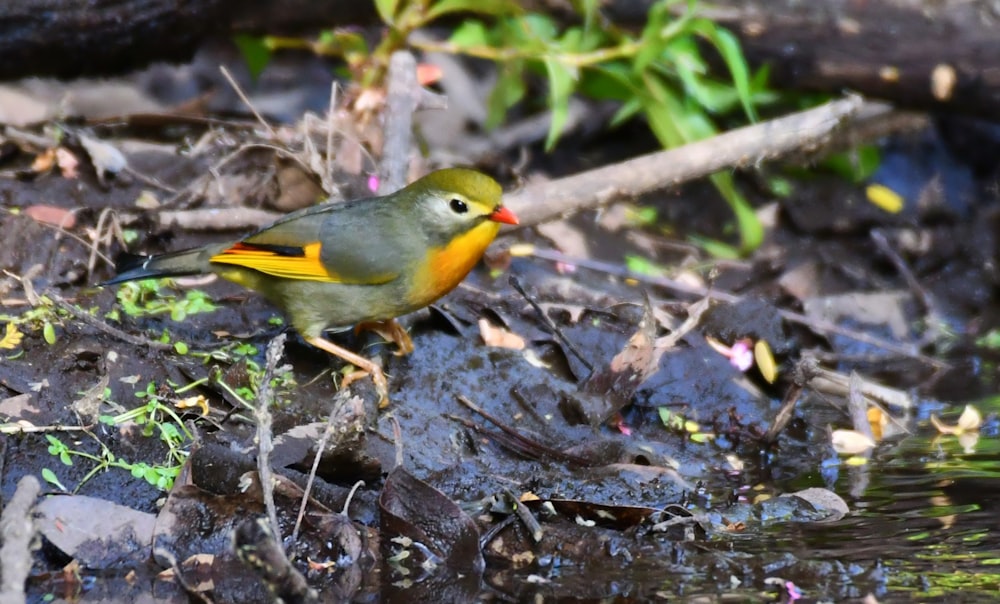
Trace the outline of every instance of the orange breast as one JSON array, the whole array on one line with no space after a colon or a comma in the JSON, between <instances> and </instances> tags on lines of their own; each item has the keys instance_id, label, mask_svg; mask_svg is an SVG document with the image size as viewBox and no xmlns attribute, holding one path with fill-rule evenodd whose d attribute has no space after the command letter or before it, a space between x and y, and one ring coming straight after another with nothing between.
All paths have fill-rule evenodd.
<instances>
[{"instance_id":1,"label":"orange breast","mask_svg":"<svg viewBox=\"0 0 1000 604\"><path fill-rule=\"evenodd\" d=\"M487 221L478 225L466 233L455 238L444 247L431 248L423 265L416 272L412 289L412 302L425 306L454 289L467 275L483 255L485 250L495 237L499 229L499 223Z\"/></svg>"}]
</instances>

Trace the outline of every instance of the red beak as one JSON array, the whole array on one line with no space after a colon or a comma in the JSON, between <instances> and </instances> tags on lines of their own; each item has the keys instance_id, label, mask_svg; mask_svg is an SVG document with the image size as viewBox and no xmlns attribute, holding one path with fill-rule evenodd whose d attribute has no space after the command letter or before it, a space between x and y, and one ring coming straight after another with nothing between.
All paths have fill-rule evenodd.
<instances>
[{"instance_id":1,"label":"red beak","mask_svg":"<svg viewBox=\"0 0 1000 604\"><path fill-rule=\"evenodd\" d=\"M489 219L501 223L513 225L518 225L519 221L515 214L506 207L500 206L493 211L489 216Z\"/></svg>"}]
</instances>

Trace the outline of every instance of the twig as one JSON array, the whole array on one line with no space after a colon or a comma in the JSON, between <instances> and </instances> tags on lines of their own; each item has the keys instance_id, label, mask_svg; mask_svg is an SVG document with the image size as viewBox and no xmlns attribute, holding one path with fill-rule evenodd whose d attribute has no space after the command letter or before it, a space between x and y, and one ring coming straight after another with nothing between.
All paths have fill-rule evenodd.
<instances>
[{"instance_id":1,"label":"twig","mask_svg":"<svg viewBox=\"0 0 1000 604\"><path fill-rule=\"evenodd\" d=\"M855 371L851 371L849 381L849 390L847 398L848 410L854 430L863 434L874 442L876 441L872 430L871 423L868 419L868 407L863 390L865 385L862 377Z\"/></svg>"},{"instance_id":2,"label":"twig","mask_svg":"<svg viewBox=\"0 0 1000 604\"><path fill-rule=\"evenodd\" d=\"M181 210L167 210L159 212L158 217L161 226L166 227L175 226L188 231L212 231L245 230L254 229L279 219L284 214L252 208L240 207L238 208L216 208Z\"/></svg>"},{"instance_id":3,"label":"twig","mask_svg":"<svg viewBox=\"0 0 1000 604\"><path fill-rule=\"evenodd\" d=\"M587 269L634 280L682 294L709 298L733 304L740 302L744 298L727 292L681 282L661 276L652 276L634 272L620 266L596 260L570 257L556 251L535 249L531 252L531 256L552 261L575 265ZM826 335L833 334L839 335L909 358L914 358L937 368L948 368L947 363L924 355L910 346L893 342L865 333L844 327L822 319L813 318L783 309L776 309L779 316L788 321L801 324L815 332Z\"/></svg>"},{"instance_id":4,"label":"twig","mask_svg":"<svg viewBox=\"0 0 1000 604\"><path fill-rule=\"evenodd\" d=\"M257 463L264 501L274 538L280 543L281 539L274 500L274 479L271 471L269 455L273 450L272 429L272 418L269 407L274 403L274 396L271 386L271 382L278 370L277 365L282 355L286 334L282 333L271 340L266 351L264 372L259 389L257 404L254 411L257 428L258 454Z\"/></svg>"},{"instance_id":5,"label":"twig","mask_svg":"<svg viewBox=\"0 0 1000 604\"><path fill-rule=\"evenodd\" d=\"M0 434L18 434L39 433L62 432L70 432L81 431L88 432L94 428L94 424L90 424L81 426L48 425L40 426L36 426L32 424L27 424L22 420L19 422L15 422L0 423Z\"/></svg>"},{"instance_id":6,"label":"twig","mask_svg":"<svg viewBox=\"0 0 1000 604\"><path fill-rule=\"evenodd\" d=\"M276 602L297 603L319 602L318 594L308 584L305 578L288 560L279 544L279 539L269 531L269 525L264 519L259 518L241 523L233 533L233 548L237 556L242 562L255 571L267 587Z\"/></svg>"},{"instance_id":7,"label":"twig","mask_svg":"<svg viewBox=\"0 0 1000 604\"><path fill-rule=\"evenodd\" d=\"M528 508L517 497L513 492L506 488L502 491L507 498L515 514L528 530L531 537L536 543L541 541L544 532L540 524Z\"/></svg>"},{"instance_id":8,"label":"twig","mask_svg":"<svg viewBox=\"0 0 1000 604\"><path fill-rule=\"evenodd\" d=\"M646 155L571 176L531 185L505 196L505 204L517 214L523 227L532 226L571 213L599 207L617 201L634 197L725 169L751 166L819 144L837 127L860 110L864 104L859 96L850 96L809 110L730 131L711 138L666 151Z\"/></svg>"},{"instance_id":9,"label":"twig","mask_svg":"<svg viewBox=\"0 0 1000 604\"><path fill-rule=\"evenodd\" d=\"M249 99L225 66L220 66L220 70L235 92L248 108L259 122L264 126L272 140L277 140L277 134L268 122L267 123L252 104Z\"/></svg>"},{"instance_id":10,"label":"twig","mask_svg":"<svg viewBox=\"0 0 1000 604\"><path fill-rule=\"evenodd\" d=\"M458 395L457 399L465 406L498 427L502 432L513 440L506 444L524 454L535 457L542 455L556 461L584 466L592 465L589 461L581 457L566 453L550 447L524 436L515 429L505 424L497 418L480 407L463 395ZM463 418L452 416L456 420L463 422Z\"/></svg>"},{"instance_id":11,"label":"twig","mask_svg":"<svg viewBox=\"0 0 1000 604\"><path fill-rule=\"evenodd\" d=\"M406 185L413 126L413 114L418 104L420 87L417 81L416 70L416 59L409 51L397 51L392 54L389 62L387 94L385 112L384 143L380 172L379 194L387 194L395 191Z\"/></svg>"},{"instance_id":12,"label":"twig","mask_svg":"<svg viewBox=\"0 0 1000 604\"><path fill-rule=\"evenodd\" d=\"M32 510L40 491L40 484L34 476L28 475L19 480L15 493L3 510L0 520L0 534L4 538L0 550L0 567L2 571L0 578L0 604L24 602L25 594L24 589L26 580L32 567L31 544L36 532L36 528L32 515Z\"/></svg>"},{"instance_id":13,"label":"twig","mask_svg":"<svg viewBox=\"0 0 1000 604\"><path fill-rule=\"evenodd\" d=\"M296 543L302 520L304 516L320 461L323 453L335 430L336 420L342 417L343 409L349 398L349 390L343 389L337 393L323 433L317 445L316 453L312 464L304 490L298 513L291 537L291 542Z\"/></svg>"},{"instance_id":14,"label":"twig","mask_svg":"<svg viewBox=\"0 0 1000 604\"><path fill-rule=\"evenodd\" d=\"M74 305L69 303L56 293L49 291L45 295L59 307L84 323L118 339L137 346L150 348L158 350L173 350L173 345L152 340L144 337L132 335L120 330L81 310Z\"/></svg>"},{"instance_id":15,"label":"twig","mask_svg":"<svg viewBox=\"0 0 1000 604\"><path fill-rule=\"evenodd\" d=\"M567 338L560 328L558 328L533 297L529 296L520 283L516 276L511 274L508 280L510 284L532 307L543 322L550 330L587 369L589 373L594 373L594 366L582 354L572 341Z\"/></svg>"},{"instance_id":16,"label":"twig","mask_svg":"<svg viewBox=\"0 0 1000 604\"><path fill-rule=\"evenodd\" d=\"M203 593L194 587L186 578L184 574L184 570L174 554L170 551L163 547L155 547L153 553L157 558L165 560L169 563L174 578L181 587L189 596L193 596L205 604L212 604L212 601Z\"/></svg>"},{"instance_id":17,"label":"twig","mask_svg":"<svg viewBox=\"0 0 1000 604\"><path fill-rule=\"evenodd\" d=\"M338 83L335 79L331 84L331 88L326 125L325 164L321 180L325 192L329 195L333 193L335 189L333 182L334 150L334 139L336 112ZM306 140L311 140L307 135Z\"/></svg>"}]
</instances>

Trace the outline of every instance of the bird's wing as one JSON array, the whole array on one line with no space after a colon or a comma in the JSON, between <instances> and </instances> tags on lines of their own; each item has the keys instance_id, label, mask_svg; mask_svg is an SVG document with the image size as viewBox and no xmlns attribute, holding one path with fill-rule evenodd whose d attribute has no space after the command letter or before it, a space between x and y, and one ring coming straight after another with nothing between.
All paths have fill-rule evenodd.
<instances>
[{"instance_id":1,"label":"bird's wing","mask_svg":"<svg viewBox=\"0 0 1000 604\"><path fill-rule=\"evenodd\" d=\"M398 277L401 269L398 257L393 257L390 234L396 231L394 218L383 203L360 203L368 200L359 200L354 202L326 204L294 213L230 246L211 258L211 262L241 266L281 278L352 284L375 285L389 282Z\"/></svg>"}]
</instances>

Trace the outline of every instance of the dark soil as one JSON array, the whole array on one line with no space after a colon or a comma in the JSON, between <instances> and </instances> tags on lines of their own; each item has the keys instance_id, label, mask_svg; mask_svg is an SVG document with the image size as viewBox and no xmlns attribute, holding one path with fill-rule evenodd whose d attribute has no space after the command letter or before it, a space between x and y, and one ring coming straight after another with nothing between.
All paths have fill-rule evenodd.
<instances>
[{"instance_id":1,"label":"dark soil","mask_svg":"<svg viewBox=\"0 0 1000 604\"><path fill-rule=\"evenodd\" d=\"M987 599L1000 582L989 565L999 547L992 510L999 499L995 353L979 340L997 326L997 174L965 159L931 130L882 145L883 166L873 179L905 195L905 210L891 215L865 200L864 187L818 169L807 176L771 166L766 175L792 178L793 193L777 202L757 193L776 218L764 246L743 261L714 261L682 234L729 238L732 215L713 189L698 183L637 200L633 206L657 209L656 218L641 225L626 218L625 206L575 217L553 230L506 232L464 285L431 308L405 318L417 350L402 358L371 334L333 334L334 341L380 359L389 377L391 406L377 410L370 379L350 386L360 403L337 395L341 365L289 333L274 384L272 465L284 549L323 599L438 601L561 599L631 601L679 597L760 601L796 599L846 601L872 594L879 600ZM5 319L25 335L0 361L0 495L8 502L21 478L50 470L67 492L49 481L40 523L44 537L29 582L30 599L185 599L185 590L205 592L213 602L267 602L272 596L260 575L236 560L231 535L265 513L253 416L231 392L259 393L265 349L286 328L263 299L224 281L164 284L142 304L203 290L218 310L179 317L128 315L115 289L95 286L113 274L107 261L88 266L103 210L114 207L136 235L129 251L152 253L232 238L239 233L184 230L160 224L157 209L137 210L136 201L155 182L181 190L235 147L187 157L173 153L207 131L182 123L154 131L126 128L101 134L122 147L134 171L101 183L86 162L77 177L28 170L36 154L22 146L4 156L0 184L0 294ZM807 356L829 371L898 389L913 405L904 410L874 399L891 418L876 446L854 463L831 446L831 429L852 428L844 394L822 388L798 367ZM658 267L674 279L694 279L740 298L733 302L713 301L677 343L657 350L655 339L679 332L698 300L657 285ZM743 372L706 342L708 336L730 347L742 338L767 342L778 358L779 378L769 384L755 365ZM563 144L579 152L560 158L559 172L571 173L629 147L620 140L582 137ZM319 463L310 506L294 543L290 538L318 440L335 408L333 437ZM941 436L928 420L935 413L951 425L969 402L986 418L978 431ZM126 335L187 344L187 354L124 340L65 310L55 296ZM169 487L141 467L176 467L162 429L176 430L184 468ZM480 319L524 338L524 350L484 345ZM521 242L561 250L579 263L507 255L503 250ZM155 400L174 410L182 425L160 409L150 421L99 422ZM773 443L764 438L788 393L804 385L789 422ZM62 230L31 217L40 205L73 210L74 224ZM830 323L896 344L891 350L823 327ZM507 281L515 276L560 334ZM809 487L837 493L847 505L846 514ZM98 466L104 449L132 468ZM197 394L211 410L172 406ZM237 142L250 135L236 124L220 131ZM646 272L628 273L629 257L646 259ZM779 310L806 314L811 325L786 320ZM157 575L176 562L184 581ZM355 175L344 190L362 191L363 175ZM84 532L76 542L59 535Z\"/></svg>"}]
</instances>

